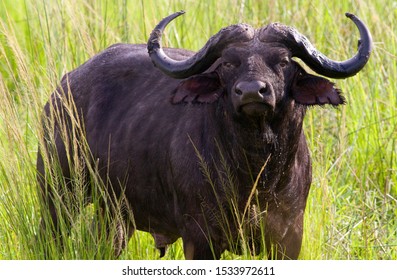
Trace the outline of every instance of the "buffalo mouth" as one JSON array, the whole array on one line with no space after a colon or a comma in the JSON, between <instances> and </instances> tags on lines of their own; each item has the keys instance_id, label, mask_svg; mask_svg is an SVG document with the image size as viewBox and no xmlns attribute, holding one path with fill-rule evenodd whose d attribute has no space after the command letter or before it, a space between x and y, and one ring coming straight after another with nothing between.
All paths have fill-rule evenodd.
<instances>
[{"instance_id":1,"label":"buffalo mouth","mask_svg":"<svg viewBox=\"0 0 397 280\"><path fill-rule=\"evenodd\" d=\"M241 113L251 116L265 115L271 112L272 110L271 106L269 104L262 102L248 102L250 103L246 103L239 106L238 112Z\"/></svg>"}]
</instances>

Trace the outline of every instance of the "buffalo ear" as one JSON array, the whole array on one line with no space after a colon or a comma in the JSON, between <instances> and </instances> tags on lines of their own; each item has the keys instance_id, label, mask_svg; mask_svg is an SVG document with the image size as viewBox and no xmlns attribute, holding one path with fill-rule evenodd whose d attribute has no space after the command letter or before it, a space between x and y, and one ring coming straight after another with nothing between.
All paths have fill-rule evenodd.
<instances>
[{"instance_id":1,"label":"buffalo ear","mask_svg":"<svg viewBox=\"0 0 397 280\"><path fill-rule=\"evenodd\" d=\"M296 102L305 105L320 105L329 104L335 106L337 106L345 103L345 98L341 95L341 91L335 87L335 84L324 78L300 72L300 73L296 75L292 88L292 96Z\"/></svg>"},{"instance_id":2,"label":"buffalo ear","mask_svg":"<svg viewBox=\"0 0 397 280\"><path fill-rule=\"evenodd\" d=\"M189 103L212 103L218 100L223 93L223 88L221 85L218 75L214 72L210 73L206 73L192 76L182 81L175 90L172 95L171 100L172 104L176 104L184 102Z\"/></svg>"}]
</instances>

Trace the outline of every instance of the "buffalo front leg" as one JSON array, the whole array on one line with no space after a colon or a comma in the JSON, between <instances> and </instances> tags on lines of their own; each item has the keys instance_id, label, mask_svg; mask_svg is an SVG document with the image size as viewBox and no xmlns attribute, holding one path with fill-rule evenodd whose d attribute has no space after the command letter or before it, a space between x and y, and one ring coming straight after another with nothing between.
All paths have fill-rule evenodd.
<instances>
[{"instance_id":1,"label":"buffalo front leg","mask_svg":"<svg viewBox=\"0 0 397 280\"><path fill-rule=\"evenodd\" d=\"M185 218L186 223L185 226L185 231L182 236L184 253L186 260L210 260L219 259L222 252L221 248L218 243L211 236L205 222L201 215L199 217L191 218L193 217Z\"/></svg>"},{"instance_id":2,"label":"buffalo front leg","mask_svg":"<svg viewBox=\"0 0 397 280\"><path fill-rule=\"evenodd\" d=\"M268 215L265 227L265 238L267 253L269 259L298 259L299 254L301 249L303 232L303 210L297 216L285 218L282 214L278 213L268 213Z\"/></svg>"},{"instance_id":3,"label":"buffalo front leg","mask_svg":"<svg viewBox=\"0 0 397 280\"><path fill-rule=\"evenodd\" d=\"M193 239L195 240L188 238L190 239L183 239L183 246L185 258L187 260L210 260L219 259L221 254L221 252L209 244L207 240L203 242L196 239Z\"/></svg>"}]
</instances>

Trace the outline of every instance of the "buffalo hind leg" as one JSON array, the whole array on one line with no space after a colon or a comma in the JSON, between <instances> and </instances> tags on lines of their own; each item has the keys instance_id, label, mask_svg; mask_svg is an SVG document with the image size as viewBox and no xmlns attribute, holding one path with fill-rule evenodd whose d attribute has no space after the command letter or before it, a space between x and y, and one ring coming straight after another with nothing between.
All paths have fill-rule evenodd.
<instances>
[{"instance_id":1,"label":"buffalo hind leg","mask_svg":"<svg viewBox=\"0 0 397 280\"><path fill-rule=\"evenodd\" d=\"M132 224L133 223L125 222L118 222L116 226L116 231L113 240L114 251L114 255L117 259L121 254L122 252L127 246L129 241L133 234L135 230L135 229Z\"/></svg>"},{"instance_id":2,"label":"buffalo hind leg","mask_svg":"<svg viewBox=\"0 0 397 280\"><path fill-rule=\"evenodd\" d=\"M39 243L43 245L43 259L49 259L60 258L57 256L61 256L64 249L64 241L70 234L72 226L72 218L70 214L71 212L67 204L61 201L61 197L57 192L58 187L53 188L44 181L44 176L39 176L38 180L41 190L40 198L41 212L41 219L37 238ZM52 238L53 242L48 242L49 234ZM66 181L66 185L70 184L70 182ZM57 248L56 253L52 250Z\"/></svg>"},{"instance_id":3,"label":"buffalo hind leg","mask_svg":"<svg viewBox=\"0 0 397 280\"><path fill-rule=\"evenodd\" d=\"M97 227L97 235L99 239L104 239L106 243L111 242L113 249L113 257L118 258L122 252L127 246L130 239L135 232L135 228L133 223L124 215L119 213L115 215L110 209L105 207L100 207L97 212L96 218L94 218L92 228ZM102 258L100 255L98 258Z\"/></svg>"},{"instance_id":4,"label":"buffalo hind leg","mask_svg":"<svg viewBox=\"0 0 397 280\"><path fill-rule=\"evenodd\" d=\"M64 239L70 234L71 228L71 222L67 217L61 221L61 219L59 211L53 202L52 199L48 198L45 203L42 204L43 209L43 213L41 218L39 231L38 231L40 242L44 247L44 259L54 259L54 254L57 255L61 254L64 248ZM49 233L51 235L57 249L57 252L50 252L51 244L53 242L48 242L48 237Z\"/></svg>"}]
</instances>

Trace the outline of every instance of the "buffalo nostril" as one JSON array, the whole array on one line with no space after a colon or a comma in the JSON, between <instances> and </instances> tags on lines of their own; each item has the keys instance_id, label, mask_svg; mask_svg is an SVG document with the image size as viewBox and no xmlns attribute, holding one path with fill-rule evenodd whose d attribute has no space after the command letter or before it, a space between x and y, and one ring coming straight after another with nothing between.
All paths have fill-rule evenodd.
<instances>
[{"instance_id":1,"label":"buffalo nostril","mask_svg":"<svg viewBox=\"0 0 397 280\"><path fill-rule=\"evenodd\" d=\"M269 85L265 82L257 81L242 81L237 84L234 89L234 93L238 96L253 96L262 97L269 94L270 93L270 89Z\"/></svg>"},{"instance_id":2,"label":"buffalo nostril","mask_svg":"<svg viewBox=\"0 0 397 280\"><path fill-rule=\"evenodd\" d=\"M237 88L236 87L235 92L237 95L242 95L243 94L241 90L242 89Z\"/></svg>"},{"instance_id":3,"label":"buffalo nostril","mask_svg":"<svg viewBox=\"0 0 397 280\"><path fill-rule=\"evenodd\" d=\"M259 93L262 94L268 93L267 92L267 88L265 85L264 87L262 87L259 89Z\"/></svg>"}]
</instances>

